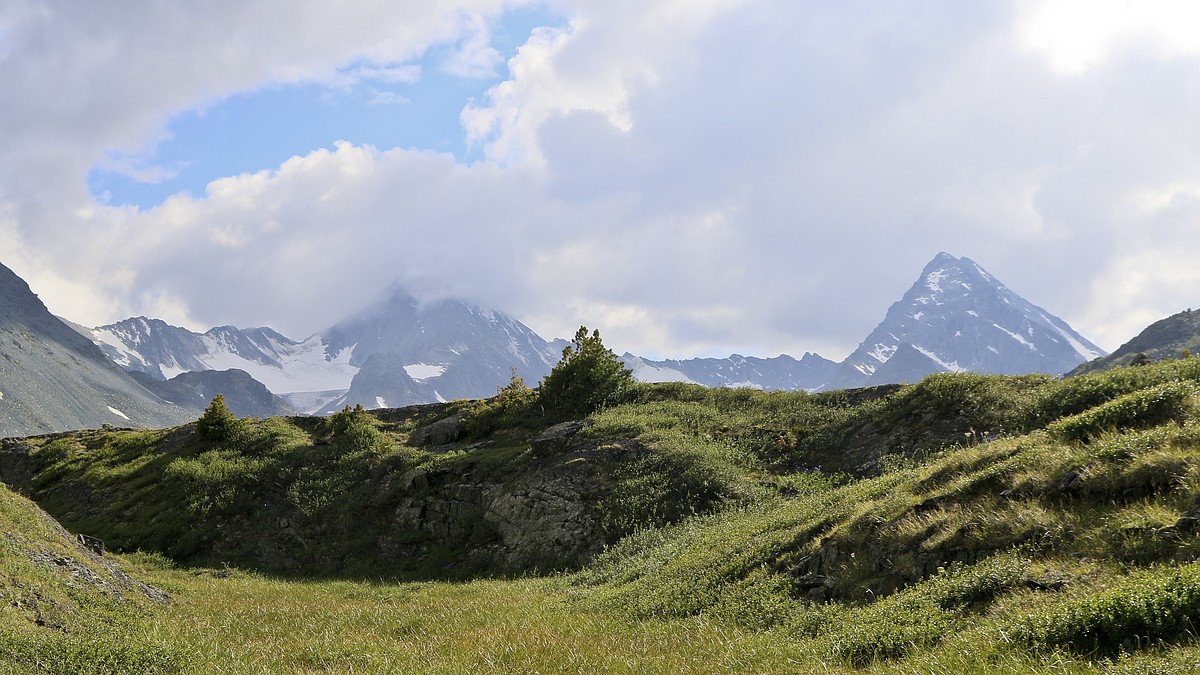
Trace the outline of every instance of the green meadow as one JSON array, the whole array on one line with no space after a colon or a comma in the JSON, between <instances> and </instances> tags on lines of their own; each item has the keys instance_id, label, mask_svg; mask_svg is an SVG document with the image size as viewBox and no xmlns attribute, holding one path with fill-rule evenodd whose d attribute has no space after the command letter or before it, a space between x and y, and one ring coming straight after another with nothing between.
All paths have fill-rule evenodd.
<instances>
[{"instance_id":1,"label":"green meadow","mask_svg":"<svg viewBox=\"0 0 1200 675\"><path fill-rule=\"evenodd\" d=\"M162 431L100 430L4 441L0 472L17 492L1 489L0 658L4 672L579 672L1182 673L1200 670L1196 636L1200 607L1200 359L1188 358L1058 380L1040 376L934 375L916 385L815 394L618 383L592 402L559 388L560 406L516 381L492 399L392 411L346 411L327 419L209 420ZM591 422L549 447L537 440L547 427L582 414ZM413 444L422 430L452 418L457 430L445 443ZM103 557L87 552L67 531L101 538L110 549ZM494 515L516 503L525 521ZM557 538L530 549L530 535Z\"/></svg>"}]
</instances>

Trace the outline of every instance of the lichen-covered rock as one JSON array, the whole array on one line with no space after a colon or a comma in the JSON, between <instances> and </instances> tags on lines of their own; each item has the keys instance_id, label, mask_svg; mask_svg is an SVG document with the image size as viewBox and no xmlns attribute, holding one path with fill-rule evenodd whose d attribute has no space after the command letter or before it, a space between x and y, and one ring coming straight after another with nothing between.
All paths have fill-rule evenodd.
<instances>
[{"instance_id":1,"label":"lichen-covered rock","mask_svg":"<svg viewBox=\"0 0 1200 675\"><path fill-rule=\"evenodd\" d=\"M578 420L559 423L548 428L531 441L531 448L536 455L545 455L565 449L569 440L586 426L591 424L591 420Z\"/></svg>"},{"instance_id":2,"label":"lichen-covered rock","mask_svg":"<svg viewBox=\"0 0 1200 675\"><path fill-rule=\"evenodd\" d=\"M418 546L403 544L401 533L408 533L408 539L445 543L457 542L467 547L457 565L509 572L574 568L591 560L603 547L606 541L595 510L601 491L595 463L597 448L582 448L571 453L537 461L531 470L507 476L471 471L464 473L410 471L397 477L398 485L408 492L392 512L391 521L396 534L381 543L380 555L397 563L421 554Z\"/></svg>"},{"instance_id":3,"label":"lichen-covered rock","mask_svg":"<svg viewBox=\"0 0 1200 675\"><path fill-rule=\"evenodd\" d=\"M408 444L414 447L424 447L450 444L460 439L464 432L464 415L458 414L438 421L415 430L409 435Z\"/></svg>"}]
</instances>

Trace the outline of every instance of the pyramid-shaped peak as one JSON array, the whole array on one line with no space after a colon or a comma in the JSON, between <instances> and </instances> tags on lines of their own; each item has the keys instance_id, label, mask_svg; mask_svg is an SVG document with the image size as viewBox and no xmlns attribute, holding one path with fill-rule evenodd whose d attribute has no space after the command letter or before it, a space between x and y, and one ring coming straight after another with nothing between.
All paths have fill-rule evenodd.
<instances>
[{"instance_id":1,"label":"pyramid-shaped peak","mask_svg":"<svg viewBox=\"0 0 1200 675\"><path fill-rule=\"evenodd\" d=\"M968 293L981 287L990 287L1004 294L1012 293L1002 283L973 260L967 257L957 258L945 252L940 252L926 265L917 281L909 292L909 295L931 295L935 299L952 290L958 293Z\"/></svg>"},{"instance_id":2,"label":"pyramid-shaped peak","mask_svg":"<svg viewBox=\"0 0 1200 675\"><path fill-rule=\"evenodd\" d=\"M1103 352L1056 316L1017 295L970 258L958 258L940 251L927 265L903 297L889 308L883 320L846 360L830 386L835 388L910 381L929 372L964 370L1012 374L1036 372L1060 374ZM889 364L905 344L913 347L900 363Z\"/></svg>"}]
</instances>

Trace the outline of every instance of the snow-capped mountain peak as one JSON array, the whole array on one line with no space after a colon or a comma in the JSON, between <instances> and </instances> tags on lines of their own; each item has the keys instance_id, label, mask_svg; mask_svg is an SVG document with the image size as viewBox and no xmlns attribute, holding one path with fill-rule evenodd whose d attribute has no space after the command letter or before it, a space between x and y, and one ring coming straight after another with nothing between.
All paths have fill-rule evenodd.
<instances>
[{"instance_id":1,"label":"snow-capped mountain peak","mask_svg":"<svg viewBox=\"0 0 1200 675\"><path fill-rule=\"evenodd\" d=\"M123 321L89 330L88 336L113 360L127 370L145 373L157 379L169 379L184 372L237 369L245 371L276 394L347 389L357 369L349 365L349 352L330 356L318 336L298 343L269 328L240 329L232 326L215 327L202 334L155 319L135 317Z\"/></svg>"},{"instance_id":2,"label":"snow-capped mountain peak","mask_svg":"<svg viewBox=\"0 0 1200 675\"><path fill-rule=\"evenodd\" d=\"M243 370L302 412L328 412L361 402L365 407L398 406L446 399L490 396L510 379L513 368L531 384L549 372L560 352L527 327L503 313L453 299L422 303L396 286L378 302L300 343L269 328L240 329L233 326L219 326L200 334L153 319L137 317L87 331L87 335L123 368L148 374L155 379L169 379L181 373L206 370Z\"/></svg>"},{"instance_id":3,"label":"snow-capped mountain peak","mask_svg":"<svg viewBox=\"0 0 1200 675\"><path fill-rule=\"evenodd\" d=\"M854 387L891 382L910 382L935 372L969 371L999 373L1044 372L1058 375L1104 351L1071 329L1064 321L1022 298L968 257L957 258L942 251L930 261L902 298L890 307L884 319L846 360L828 388Z\"/></svg>"}]
</instances>

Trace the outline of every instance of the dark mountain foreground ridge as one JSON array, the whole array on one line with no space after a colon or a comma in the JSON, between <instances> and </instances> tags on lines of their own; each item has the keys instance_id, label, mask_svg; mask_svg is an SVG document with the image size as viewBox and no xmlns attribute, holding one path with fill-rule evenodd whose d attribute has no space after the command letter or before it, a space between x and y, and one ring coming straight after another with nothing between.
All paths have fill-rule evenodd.
<instances>
[{"instance_id":1,"label":"dark mountain foreground ridge","mask_svg":"<svg viewBox=\"0 0 1200 675\"><path fill-rule=\"evenodd\" d=\"M1200 663L1200 399L1200 358L1189 358L1059 380L1043 375L934 374L915 384L821 393L712 389L680 383L629 386L582 421L543 415L537 393L513 387L493 399L306 418L243 419L225 427L189 425L156 431L89 431L4 440L0 452L0 479L35 500L72 530L101 538L111 550L143 552L129 558L180 600L131 621L156 628L130 634L125 644L143 656L164 648L174 668L207 671L326 669L400 671L540 670L679 670L967 672L1192 672ZM55 630L9 608L0 640L30 635L55 645ZM46 581L64 595L67 579Z\"/></svg>"},{"instance_id":2,"label":"dark mountain foreground ridge","mask_svg":"<svg viewBox=\"0 0 1200 675\"><path fill-rule=\"evenodd\" d=\"M1086 362L1067 373L1072 376L1101 371L1132 364L1178 358L1200 352L1200 310L1188 309L1153 323L1136 336L1109 355Z\"/></svg>"},{"instance_id":3,"label":"dark mountain foreground ridge","mask_svg":"<svg viewBox=\"0 0 1200 675\"><path fill-rule=\"evenodd\" d=\"M240 417L266 417L288 415L296 413L284 400L270 392L267 388L244 371L235 368L223 371L209 370L183 372L168 380L158 380L145 373L133 371L129 374L147 389L163 399L198 413L204 410L216 395L222 395L231 412Z\"/></svg>"}]
</instances>

